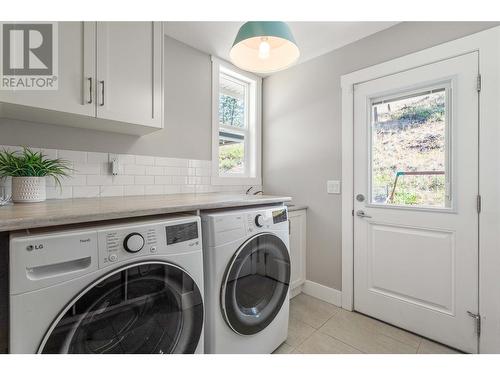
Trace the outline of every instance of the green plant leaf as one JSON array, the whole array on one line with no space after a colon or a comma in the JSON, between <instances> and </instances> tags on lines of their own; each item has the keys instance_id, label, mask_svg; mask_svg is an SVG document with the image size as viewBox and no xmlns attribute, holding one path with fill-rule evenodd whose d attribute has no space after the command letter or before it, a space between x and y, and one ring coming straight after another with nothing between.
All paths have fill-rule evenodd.
<instances>
[{"instance_id":1,"label":"green plant leaf","mask_svg":"<svg viewBox=\"0 0 500 375\"><path fill-rule=\"evenodd\" d=\"M0 151L0 177L43 177L48 176L53 177L60 187L60 177L68 177L73 170L69 161L62 159L51 159L39 151L34 151L27 147L23 147L23 151L9 151L4 149Z\"/></svg>"}]
</instances>

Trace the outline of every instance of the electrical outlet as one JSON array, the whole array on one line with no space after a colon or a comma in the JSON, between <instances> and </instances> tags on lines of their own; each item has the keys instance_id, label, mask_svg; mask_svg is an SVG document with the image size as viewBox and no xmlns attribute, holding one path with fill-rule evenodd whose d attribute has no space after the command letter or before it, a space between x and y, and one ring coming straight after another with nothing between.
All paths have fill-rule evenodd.
<instances>
[{"instance_id":1,"label":"electrical outlet","mask_svg":"<svg viewBox=\"0 0 500 375\"><path fill-rule=\"evenodd\" d=\"M121 174L123 169L120 163L119 164L119 159L117 154L110 154L112 153L108 154L109 169L111 173L113 176Z\"/></svg>"},{"instance_id":2,"label":"electrical outlet","mask_svg":"<svg viewBox=\"0 0 500 375\"><path fill-rule=\"evenodd\" d=\"M341 192L341 184L339 180L328 180L327 183L327 193L330 194L340 194Z\"/></svg>"}]
</instances>

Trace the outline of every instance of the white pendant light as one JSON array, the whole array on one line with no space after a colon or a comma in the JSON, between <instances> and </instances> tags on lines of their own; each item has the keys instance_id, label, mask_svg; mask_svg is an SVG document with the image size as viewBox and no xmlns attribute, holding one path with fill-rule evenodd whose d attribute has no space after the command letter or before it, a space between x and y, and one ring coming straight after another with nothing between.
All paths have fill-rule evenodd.
<instances>
[{"instance_id":1,"label":"white pendant light","mask_svg":"<svg viewBox=\"0 0 500 375\"><path fill-rule=\"evenodd\" d=\"M300 55L299 49L288 25L284 22L270 21L253 21L251 22L246 22L239 30L230 52L230 56L232 63L244 70L262 74L268 74L285 69L294 64L298 59Z\"/></svg>"}]
</instances>

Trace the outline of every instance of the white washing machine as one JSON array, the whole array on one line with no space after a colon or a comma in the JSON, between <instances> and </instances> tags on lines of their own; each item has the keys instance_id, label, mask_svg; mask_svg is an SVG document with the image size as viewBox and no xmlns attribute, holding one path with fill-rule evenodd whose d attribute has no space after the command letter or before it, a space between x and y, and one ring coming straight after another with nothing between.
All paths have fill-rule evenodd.
<instances>
[{"instance_id":1,"label":"white washing machine","mask_svg":"<svg viewBox=\"0 0 500 375\"><path fill-rule=\"evenodd\" d=\"M289 316L289 289L290 275L289 230L287 207L275 206L202 213L202 221L205 283L205 304L206 309L205 332L205 353L271 353L286 340Z\"/></svg>"},{"instance_id":2,"label":"white washing machine","mask_svg":"<svg viewBox=\"0 0 500 375\"><path fill-rule=\"evenodd\" d=\"M129 220L106 225L93 225L15 232L10 235L10 353L204 353L203 265L200 220L197 216L171 216L147 220Z\"/></svg>"}]
</instances>

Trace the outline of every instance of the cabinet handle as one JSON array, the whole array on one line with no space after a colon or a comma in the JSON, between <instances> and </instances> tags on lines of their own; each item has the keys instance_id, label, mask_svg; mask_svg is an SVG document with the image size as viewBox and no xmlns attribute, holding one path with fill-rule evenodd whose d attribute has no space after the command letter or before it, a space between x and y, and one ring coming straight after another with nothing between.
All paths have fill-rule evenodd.
<instances>
[{"instance_id":1,"label":"cabinet handle","mask_svg":"<svg viewBox=\"0 0 500 375\"><path fill-rule=\"evenodd\" d=\"M88 77L89 87L89 101L88 99L87 103L90 104L93 102L93 92L92 81L93 83L92 77Z\"/></svg>"},{"instance_id":2,"label":"cabinet handle","mask_svg":"<svg viewBox=\"0 0 500 375\"><path fill-rule=\"evenodd\" d=\"M99 81L101 85L101 101L100 106L104 106L105 102L105 84L103 80L101 81Z\"/></svg>"}]
</instances>

